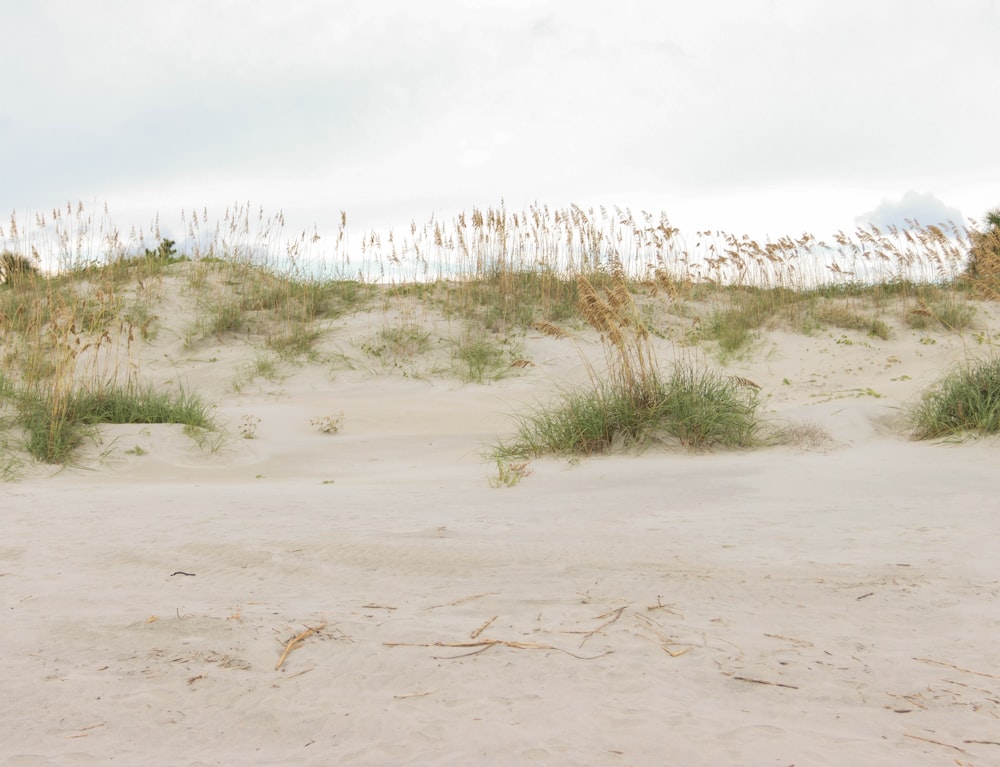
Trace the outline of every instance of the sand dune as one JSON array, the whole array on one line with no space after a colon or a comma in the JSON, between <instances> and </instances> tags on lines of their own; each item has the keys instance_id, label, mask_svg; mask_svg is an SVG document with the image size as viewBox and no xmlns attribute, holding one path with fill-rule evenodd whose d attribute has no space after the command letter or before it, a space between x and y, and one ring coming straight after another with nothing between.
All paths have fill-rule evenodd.
<instances>
[{"instance_id":1,"label":"sand dune","mask_svg":"<svg viewBox=\"0 0 1000 767\"><path fill-rule=\"evenodd\" d=\"M516 487L492 488L488 445L512 430L511 416L586 375L579 352L600 354L592 336L573 342L529 334L523 353L533 364L492 385L465 385L425 370L389 371L317 363L290 367L279 381L255 380L235 393L230 381L254 351L233 341L186 353L168 331L144 352L143 370L153 381L185 383L215 402L229 435L215 450L198 447L175 426L114 426L64 471L34 466L21 481L4 484L0 579L4 613L0 761L8 765L445 765L1000 765L1000 587L995 441L948 445L912 442L900 428L899 408L977 346L968 336L898 328L889 342L839 330L809 336L773 331L726 371L760 384L770 420L815 426L825 439L750 451L692 454L672 448L582 460L537 459ZM378 320L359 314L331 332L326 350L345 350ZM310 422L342 412L342 431L324 435ZM255 419L253 440L238 435L243 416ZM979 327L996 329L996 316L981 306ZM661 360L693 352L662 343ZM290 640L305 635L276 668Z\"/></svg>"}]
</instances>

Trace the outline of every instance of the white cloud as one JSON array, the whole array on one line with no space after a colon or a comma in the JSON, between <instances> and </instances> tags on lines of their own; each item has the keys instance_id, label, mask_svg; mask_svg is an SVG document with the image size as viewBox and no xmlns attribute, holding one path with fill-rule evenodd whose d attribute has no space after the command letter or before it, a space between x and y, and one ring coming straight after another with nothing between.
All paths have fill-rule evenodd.
<instances>
[{"instance_id":1,"label":"white cloud","mask_svg":"<svg viewBox=\"0 0 1000 767\"><path fill-rule=\"evenodd\" d=\"M902 229L909 228L914 224L925 225L936 225L949 222L961 226L965 225L965 218L960 210L949 206L932 194L909 190L898 200L884 199L876 208L855 218L859 225L871 224L881 228L894 227Z\"/></svg>"}]
</instances>

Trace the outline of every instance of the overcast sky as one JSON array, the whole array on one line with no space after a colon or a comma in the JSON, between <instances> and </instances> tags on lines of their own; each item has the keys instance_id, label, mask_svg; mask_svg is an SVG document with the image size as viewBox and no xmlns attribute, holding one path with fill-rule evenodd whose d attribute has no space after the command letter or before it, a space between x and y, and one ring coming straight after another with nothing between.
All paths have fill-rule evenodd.
<instances>
[{"instance_id":1,"label":"overcast sky","mask_svg":"<svg viewBox=\"0 0 1000 767\"><path fill-rule=\"evenodd\" d=\"M155 0L0 0L0 70L5 73L0 113L0 215L50 209L70 201L109 206L117 220L206 206L220 212L237 199L330 229L343 208L353 226L397 224L505 201L509 209L538 203L624 206L665 213L681 229L719 228L762 236L812 232L822 237L866 218L887 224L909 216L928 224L944 218L978 218L1000 202L1000 101L996 96L1000 59L1000 0L615 0Z\"/></svg>"}]
</instances>

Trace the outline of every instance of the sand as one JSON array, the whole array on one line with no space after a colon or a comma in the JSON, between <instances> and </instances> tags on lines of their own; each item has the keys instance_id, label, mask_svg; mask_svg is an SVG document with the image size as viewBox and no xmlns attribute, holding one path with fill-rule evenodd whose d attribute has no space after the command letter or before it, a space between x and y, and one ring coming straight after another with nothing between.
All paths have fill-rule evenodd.
<instances>
[{"instance_id":1,"label":"sand","mask_svg":"<svg viewBox=\"0 0 1000 767\"><path fill-rule=\"evenodd\" d=\"M2 697L0 763L20 767L99 764L212 765L948 765L1000 765L1000 509L996 488L997 442L985 439L956 445L913 442L901 428L900 410L955 362L988 351L974 336L999 326L992 308L981 306L977 331L961 335L896 326L889 342L835 329L804 335L773 330L724 371L759 383L769 420L816 426L827 438L749 451L692 454L673 448L581 460L537 459L516 487L494 487L489 445L512 431L512 416L586 376L579 353L600 354L596 339L577 333L577 342L528 333L522 355L533 363L489 385L464 384L409 363L397 368L318 362L290 366L280 381L256 380L233 391L233 376L257 352L243 340L213 341L192 353L167 329L143 351L143 373L155 382L183 382L216 404L228 438L214 450L199 448L175 426L107 426L67 470L28 466L21 480L0 486L4 531L0 547ZM345 354L384 319L360 314L333 326L325 349ZM343 413L341 432L322 434L310 421ZM663 341L660 360L693 352ZM243 416L253 422L253 440L240 437Z\"/></svg>"}]
</instances>

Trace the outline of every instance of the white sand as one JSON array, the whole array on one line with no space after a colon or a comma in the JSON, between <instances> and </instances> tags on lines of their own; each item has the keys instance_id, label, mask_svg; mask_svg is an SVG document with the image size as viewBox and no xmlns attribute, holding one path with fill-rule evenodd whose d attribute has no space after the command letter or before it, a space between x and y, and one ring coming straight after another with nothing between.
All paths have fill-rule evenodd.
<instances>
[{"instance_id":1,"label":"white sand","mask_svg":"<svg viewBox=\"0 0 1000 767\"><path fill-rule=\"evenodd\" d=\"M985 440L954 446L911 442L897 427L898 408L977 346L974 339L898 326L891 342L833 330L812 337L776 332L728 370L762 385L770 418L818 424L833 438L826 445L698 455L669 450L580 461L537 460L517 487L491 489L487 445L511 430L510 415L584 375L573 343L531 336L524 353L536 366L492 386L464 385L431 374L425 381L316 364L231 392L233 371L255 353L236 343L185 354L168 335L145 352L144 370L154 379L185 381L216 403L232 434L219 452L201 451L175 426L113 426L80 456L82 466L57 473L34 467L22 481L1 486L4 532L0 547L2 706L0 713L0 763L7 765L513 765L1000 765L1000 501L996 492L997 443ZM371 318L358 317L339 327L327 345L344 350L365 333ZM343 432L321 435L309 420L343 411ZM274 669L286 642L309 627L321 627ZM241 416L260 418L253 441L238 438ZM995 326L995 317L983 308L979 327Z\"/></svg>"}]
</instances>

